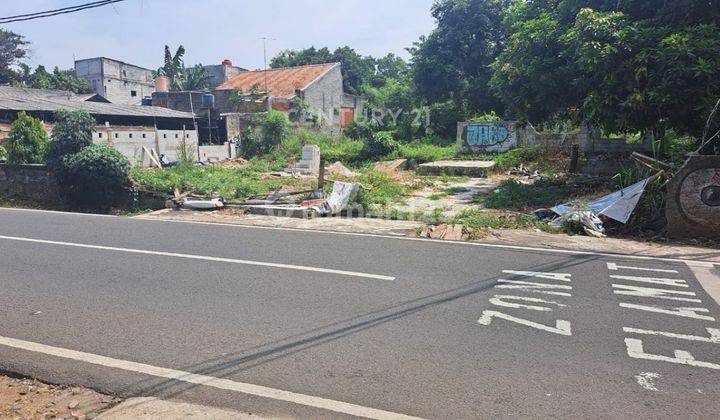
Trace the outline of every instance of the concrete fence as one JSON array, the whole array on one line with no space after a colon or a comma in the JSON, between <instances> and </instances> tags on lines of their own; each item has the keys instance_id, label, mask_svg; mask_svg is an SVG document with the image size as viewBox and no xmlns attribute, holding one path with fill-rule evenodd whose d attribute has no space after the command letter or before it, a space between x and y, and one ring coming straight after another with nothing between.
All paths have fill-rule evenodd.
<instances>
[{"instance_id":1,"label":"concrete fence","mask_svg":"<svg viewBox=\"0 0 720 420\"><path fill-rule=\"evenodd\" d=\"M32 164L18 165L0 164L0 196L14 198L29 200L45 204L56 204L60 202L60 197L55 176L49 170L46 165Z\"/></svg>"}]
</instances>

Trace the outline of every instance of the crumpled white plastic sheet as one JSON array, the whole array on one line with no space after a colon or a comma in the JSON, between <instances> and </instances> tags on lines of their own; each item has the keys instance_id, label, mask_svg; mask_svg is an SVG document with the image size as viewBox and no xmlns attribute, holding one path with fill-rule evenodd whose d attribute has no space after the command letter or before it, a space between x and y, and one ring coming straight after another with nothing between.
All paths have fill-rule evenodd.
<instances>
[{"instance_id":1,"label":"crumpled white plastic sheet","mask_svg":"<svg viewBox=\"0 0 720 420\"><path fill-rule=\"evenodd\" d=\"M631 215L638 203L650 178L646 179L615 192L602 197L589 203L582 210L590 210L596 214L600 214L624 224L628 221ZM550 209L561 216L570 211L578 211L575 207L570 204L561 204Z\"/></svg>"}]
</instances>

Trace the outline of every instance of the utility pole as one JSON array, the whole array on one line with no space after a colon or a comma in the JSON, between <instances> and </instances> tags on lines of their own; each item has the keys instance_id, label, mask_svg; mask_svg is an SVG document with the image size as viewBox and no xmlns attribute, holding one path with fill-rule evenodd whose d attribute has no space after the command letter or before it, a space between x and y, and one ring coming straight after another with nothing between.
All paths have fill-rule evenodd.
<instances>
[{"instance_id":1,"label":"utility pole","mask_svg":"<svg viewBox=\"0 0 720 420\"><path fill-rule=\"evenodd\" d=\"M267 41L272 41L276 40L275 38L261 37L263 41L263 47L264 69L264 88L268 102L268 109L270 106L270 95L268 90L268 86L267 63Z\"/></svg>"}]
</instances>

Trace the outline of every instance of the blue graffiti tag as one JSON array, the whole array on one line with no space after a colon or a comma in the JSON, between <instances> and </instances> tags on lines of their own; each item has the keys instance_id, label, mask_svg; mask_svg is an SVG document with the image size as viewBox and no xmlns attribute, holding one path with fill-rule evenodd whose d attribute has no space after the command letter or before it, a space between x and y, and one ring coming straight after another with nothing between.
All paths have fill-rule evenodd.
<instances>
[{"instance_id":1,"label":"blue graffiti tag","mask_svg":"<svg viewBox=\"0 0 720 420\"><path fill-rule=\"evenodd\" d=\"M501 144L508 138L508 130L505 126L493 124L471 124L467 126L466 143L470 146L491 146Z\"/></svg>"}]
</instances>

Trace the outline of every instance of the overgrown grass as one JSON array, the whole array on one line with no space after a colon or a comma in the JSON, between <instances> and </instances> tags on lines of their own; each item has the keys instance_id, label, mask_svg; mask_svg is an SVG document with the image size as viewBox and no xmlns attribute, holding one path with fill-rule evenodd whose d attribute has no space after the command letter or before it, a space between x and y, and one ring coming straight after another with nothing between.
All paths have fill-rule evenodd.
<instances>
[{"instance_id":1,"label":"overgrown grass","mask_svg":"<svg viewBox=\"0 0 720 420\"><path fill-rule=\"evenodd\" d=\"M392 177L390 174L382 172L364 171L358 179L362 186L356 198L356 203L361 205L367 212L377 207L385 207L391 204L396 203L402 204L404 196L408 195L413 191L419 188L418 186L407 186L401 181Z\"/></svg>"},{"instance_id":2,"label":"overgrown grass","mask_svg":"<svg viewBox=\"0 0 720 420\"><path fill-rule=\"evenodd\" d=\"M448 221L448 223L456 224L460 224L466 227L477 229L487 228L500 229L508 229L537 228L545 231L556 232L558 230L532 216L526 215L501 215L484 212L478 209L471 208L463 211Z\"/></svg>"},{"instance_id":3,"label":"overgrown grass","mask_svg":"<svg viewBox=\"0 0 720 420\"><path fill-rule=\"evenodd\" d=\"M400 144L397 150L388 157L393 158L401 158L408 159L411 165L441 160L449 160L455 158L457 154L455 145L443 146L417 141L415 141L410 143Z\"/></svg>"},{"instance_id":4,"label":"overgrown grass","mask_svg":"<svg viewBox=\"0 0 720 420\"><path fill-rule=\"evenodd\" d=\"M182 191L189 191L202 195L218 195L226 199L243 199L253 195L262 194L285 185L303 187L315 181L292 179L262 179L259 174L258 166L238 169L228 169L209 166L198 167L186 165L180 165L169 168L146 170L136 168L132 170L131 177L145 190L169 194L176 188Z\"/></svg>"},{"instance_id":5,"label":"overgrown grass","mask_svg":"<svg viewBox=\"0 0 720 420\"><path fill-rule=\"evenodd\" d=\"M587 192L586 190L580 189L573 186L558 182L539 180L534 184L530 185L523 184L513 179L503 180L498 189L485 196L476 196L474 201L481 203L488 208L522 211L533 210L538 208L549 207L564 203Z\"/></svg>"}]
</instances>

